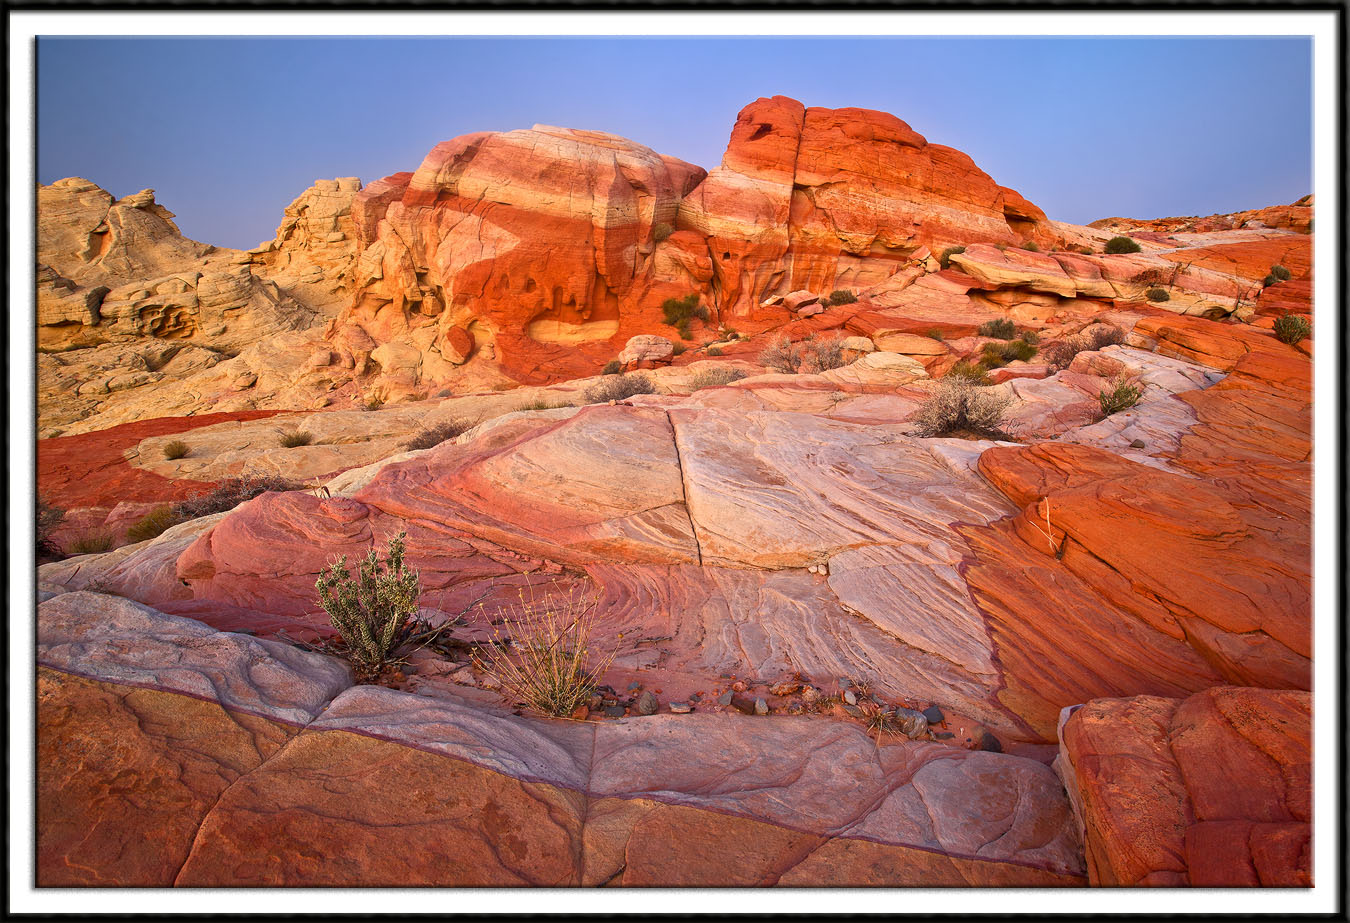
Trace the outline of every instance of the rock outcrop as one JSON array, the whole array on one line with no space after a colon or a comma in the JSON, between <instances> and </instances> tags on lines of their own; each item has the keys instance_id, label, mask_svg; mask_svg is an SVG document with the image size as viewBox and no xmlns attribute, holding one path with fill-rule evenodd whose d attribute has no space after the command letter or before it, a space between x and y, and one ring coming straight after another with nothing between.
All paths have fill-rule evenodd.
<instances>
[{"instance_id":1,"label":"rock outcrop","mask_svg":"<svg viewBox=\"0 0 1350 923\"><path fill-rule=\"evenodd\" d=\"M1093 885L1215 888L1248 886L1309 887L1312 883L1311 838L1312 782L1309 693L1219 686L1182 699L1147 697L1097 700L1064 712L1058 765L1084 834L1089 878Z\"/></svg>"}]
</instances>

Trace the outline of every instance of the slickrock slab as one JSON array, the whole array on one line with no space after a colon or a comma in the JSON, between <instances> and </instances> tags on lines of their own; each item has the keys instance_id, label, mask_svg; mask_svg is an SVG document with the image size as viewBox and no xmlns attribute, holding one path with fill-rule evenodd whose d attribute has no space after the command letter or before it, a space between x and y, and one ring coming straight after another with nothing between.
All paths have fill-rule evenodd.
<instances>
[{"instance_id":1,"label":"slickrock slab","mask_svg":"<svg viewBox=\"0 0 1350 923\"><path fill-rule=\"evenodd\" d=\"M1092 884L1215 887L1256 886L1310 887L1311 883L1311 796L1310 693L1222 686L1181 699L1147 697L1095 700L1066 713L1061 730L1059 768L1086 831L1088 873Z\"/></svg>"},{"instance_id":2,"label":"slickrock slab","mask_svg":"<svg viewBox=\"0 0 1350 923\"><path fill-rule=\"evenodd\" d=\"M168 615L127 599L82 591L59 594L38 606L38 664L104 681L128 685L145 685L220 702L224 706L288 723L307 724L341 691L352 684L348 668L337 660L277 642L217 631L195 620Z\"/></svg>"},{"instance_id":3,"label":"slickrock slab","mask_svg":"<svg viewBox=\"0 0 1350 923\"><path fill-rule=\"evenodd\" d=\"M878 748L855 724L713 715L657 716L597 724L545 721L374 687L349 688L297 734L279 700L290 700L294 659L324 659L238 636L232 642L251 653L252 663L220 666L209 688L183 682L182 662L157 656L169 639L192 657L219 635L202 626L117 599L100 609L93 593L68 593L42 605L43 635L72 634L101 641L61 668L41 667L39 686L39 884L46 885L232 886L625 885L835 884L855 852L862 857L849 876L881 884L1082 884L1081 848L1069 805L1052 770L1036 760L900 740ZM78 625L57 603L73 604L105 628ZM126 647L145 652L130 671ZM113 679L69 675L71 667ZM74 655L74 641L53 648ZM828 844L827 861L810 858Z\"/></svg>"},{"instance_id":4,"label":"slickrock slab","mask_svg":"<svg viewBox=\"0 0 1350 923\"><path fill-rule=\"evenodd\" d=\"M39 887L108 886L161 887L171 884L192 848L201 822L227 788L272 756L297 733L294 727L226 707L206 690L201 698L79 677L43 667L38 669L36 758L37 778L36 876ZM154 643L154 639L138 636L135 643Z\"/></svg>"}]
</instances>

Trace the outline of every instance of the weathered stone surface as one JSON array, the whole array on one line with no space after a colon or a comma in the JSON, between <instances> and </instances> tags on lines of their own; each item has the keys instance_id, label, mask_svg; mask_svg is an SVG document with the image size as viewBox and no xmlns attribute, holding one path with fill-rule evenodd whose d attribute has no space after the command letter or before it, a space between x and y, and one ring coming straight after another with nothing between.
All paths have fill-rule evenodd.
<instances>
[{"instance_id":1,"label":"weathered stone surface","mask_svg":"<svg viewBox=\"0 0 1350 923\"><path fill-rule=\"evenodd\" d=\"M1059 767L1085 829L1088 870L1092 884L1215 887L1255 886L1307 887L1311 885L1311 787L1310 694L1303 692L1219 686L1181 700L1152 697L1096 700L1074 710L1062 724Z\"/></svg>"},{"instance_id":2,"label":"weathered stone surface","mask_svg":"<svg viewBox=\"0 0 1350 923\"><path fill-rule=\"evenodd\" d=\"M331 658L306 652L282 643L216 631L194 620L168 615L127 599L82 591L64 593L39 605L38 613L37 657L39 664L105 681L126 684L144 684L221 702L226 707L248 711L278 721L304 724L313 719L337 693L351 684L348 667Z\"/></svg>"}]
</instances>

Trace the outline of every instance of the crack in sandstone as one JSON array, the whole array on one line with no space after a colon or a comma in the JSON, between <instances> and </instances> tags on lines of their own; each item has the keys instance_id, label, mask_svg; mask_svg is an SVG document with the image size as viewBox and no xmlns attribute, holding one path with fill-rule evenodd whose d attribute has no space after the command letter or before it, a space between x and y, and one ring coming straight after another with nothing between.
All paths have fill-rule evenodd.
<instances>
[{"instance_id":1,"label":"crack in sandstone","mask_svg":"<svg viewBox=\"0 0 1350 923\"><path fill-rule=\"evenodd\" d=\"M703 559L697 526L693 519L688 500L689 488L680 450L678 431L669 410L665 410L665 414L672 433L672 442L680 475L683 503L691 528L691 535L694 541L698 565L703 567Z\"/></svg>"}]
</instances>

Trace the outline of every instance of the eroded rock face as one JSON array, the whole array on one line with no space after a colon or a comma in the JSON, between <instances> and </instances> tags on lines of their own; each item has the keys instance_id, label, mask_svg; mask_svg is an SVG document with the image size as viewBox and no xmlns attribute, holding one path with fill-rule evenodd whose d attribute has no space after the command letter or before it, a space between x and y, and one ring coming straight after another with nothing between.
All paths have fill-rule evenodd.
<instances>
[{"instance_id":1,"label":"eroded rock face","mask_svg":"<svg viewBox=\"0 0 1350 923\"><path fill-rule=\"evenodd\" d=\"M1044 214L1020 196L998 185L960 151L930 143L895 116L870 110L807 108L795 100L780 96L756 101L740 112L723 162L680 204L679 225L706 236L715 271L717 304L727 318L750 314L767 296L805 288L815 291L878 284L901 268L916 250L983 241L1017 243L1044 235Z\"/></svg>"},{"instance_id":2,"label":"eroded rock face","mask_svg":"<svg viewBox=\"0 0 1350 923\"><path fill-rule=\"evenodd\" d=\"M1254 886L1309 887L1312 883L1310 694L1304 692L1221 686L1181 699L1150 697L1096 700L1066 713L1061 729L1059 767L1085 835L1089 877L1093 884L1216 887Z\"/></svg>"}]
</instances>

